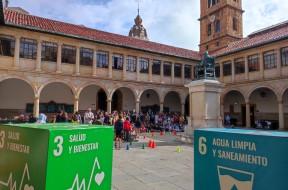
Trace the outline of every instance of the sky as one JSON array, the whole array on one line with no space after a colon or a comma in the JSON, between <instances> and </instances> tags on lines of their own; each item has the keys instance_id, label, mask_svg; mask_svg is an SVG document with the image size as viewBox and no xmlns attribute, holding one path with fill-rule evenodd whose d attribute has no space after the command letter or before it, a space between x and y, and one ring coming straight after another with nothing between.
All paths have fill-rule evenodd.
<instances>
[{"instance_id":1,"label":"sky","mask_svg":"<svg viewBox=\"0 0 288 190\"><path fill-rule=\"evenodd\" d=\"M134 23L134 19L137 15L138 0L48 0L9 0L9 6L18 6L30 12L30 14L71 23L82 25L100 30L124 35L128 35L130 29ZM198 19L200 14L200 0L140 0L140 14L143 20L143 25L147 30L149 39L151 41L188 49L198 50L200 27ZM245 12L243 16L244 28L244 37L253 32L262 28L288 20L287 12L288 8L288 3L282 0L242 0Z\"/></svg>"}]
</instances>

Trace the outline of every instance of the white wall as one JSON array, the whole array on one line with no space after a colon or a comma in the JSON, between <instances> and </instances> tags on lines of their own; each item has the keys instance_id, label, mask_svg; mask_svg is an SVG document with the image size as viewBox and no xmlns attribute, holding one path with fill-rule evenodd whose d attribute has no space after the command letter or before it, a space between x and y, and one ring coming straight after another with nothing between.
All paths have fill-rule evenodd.
<instances>
[{"instance_id":1,"label":"white wall","mask_svg":"<svg viewBox=\"0 0 288 190\"><path fill-rule=\"evenodd\" d=\"M51 101L53 101L57 103L74 104L74 99L73 92L69 87L64 84L60 83L54 83L47 85L42 91L40 97L40 103L47 103Z\"/></svg>"},{"instance_id":2,"label":"white wall","mask_svg":"<svg viewBox=\"0 0 288 190\"><path fill-rule=\"evenodd\" d=\"M123 99L121 100L123 101L122 104L122 109L126 111L130 111L134 109L136 109L136 104L135 97L133 93L130 89L126 88L120 88L119 90L121 91Z\"/></svg>"},{"instance_id":3,"label":"white wall","mask_svg":"<svg viewBox=\"0 0 288 190\"><path fill-rule=\"evenodd\" d=\"M168 107L171 113L172 112L181 112L181 101L178 94L175 92L171 92L167 94L164 100L164 107Z\"/></svg>"},{"instance_id":4,"label":"white wall","mask_svg":"<svg viewBox=\"0 0 288 190\"><path fill-rule=\"evenodd\" d=\"M230 112L230 105L233 105L234 107L234 113L241 113L241 108L242 104L245 104L245 100L243 96L238 92L234 91L227 93L226 96L224 98L224 112L226 113Z\"/></svg>"},{"instance_id":5,"label":"white wall","mask_svg":"<svg viewBox=\"0 0 288 190\"><path fill-rule=\"evenodd\" d=\"M156 92L152 90L148 90L144 92L141 96L140 103L140 107L147 106L160 105L160 101ZM147 98L147 94L150 94L149 98L148 96Z\"/></svg>"},{"instance_id":6,"label":"white wall","mask_svg":"<svg viewBox=\"0 0 288 190\"><path fill-rule=\"evenodd\" d=\"M2 82L0 82L0 109L25 109L27 103L33 103L34 97L34 93L30 85L25 82L21 80L15 79L9 79Z\"/></svg>"},{"instance_id":7,"label":"white wall","mask_svg":"<svg viewBox=\"0 0 288 190\"><path fill-rule=\"evenodd\" d=\"M91 108L93 109L97 108L97 94L100 89L99 87L92 85L94 86L89 86L82 90L82 91L79 98L79 110L88 110L86 109ZM107 100L102 100L105 101Z\"/></svg>"},{"instance_id":8,"label":"white wall","mask_svg":"<svg viewBox=\"0 0 288 190\"><path fill-rule=\"evenodd\" d=\"M250 98L250 104L256 104L255 113L259 112L264 113L278 113L278 107L277 98L275 94L271 91L267 89L258 89L258 90L253 92ZM261 97L261 93L262 91L262 95Z\"/></svg>"}]
</instances>

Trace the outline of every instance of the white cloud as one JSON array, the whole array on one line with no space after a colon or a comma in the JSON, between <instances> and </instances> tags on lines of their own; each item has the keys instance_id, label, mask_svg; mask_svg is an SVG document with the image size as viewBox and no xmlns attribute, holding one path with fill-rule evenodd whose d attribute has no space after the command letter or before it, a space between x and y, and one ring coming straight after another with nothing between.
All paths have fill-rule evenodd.
<instances>
[{"instance_id":1,"label":"white cloud","mask_svg":"<svg viewBox=\"0 0 288 190\"><path fill-rule=\"evenodd\" d=\"M11 0L11 6L19 6L27 10L32 14L73 23L86 25L86 26L110 32L127 35L131 27L134 23L134 19L137 13L137 0L59 0L55 1L47 0ZM144 21L144 25L147 29L150 40L157 42L180 47L197 50L198 48L200 32L198 19L200 14L200 0L141 0L141 15ZM286 13L288 9L288 4L278 0L243 0L243 7L245 11L244 16L244 36L254 31L282 21L287 20Z\"/></svg>"}]
</instances>

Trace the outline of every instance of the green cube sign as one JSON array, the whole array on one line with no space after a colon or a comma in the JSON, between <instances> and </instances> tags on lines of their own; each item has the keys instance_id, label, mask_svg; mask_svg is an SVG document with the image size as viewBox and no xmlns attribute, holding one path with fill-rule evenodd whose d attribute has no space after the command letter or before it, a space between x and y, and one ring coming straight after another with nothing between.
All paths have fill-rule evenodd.
<instances>
[{"instance_id":1,"label":"green cube sign","mask_svg":"<svg viewBox=\"0 0 288 190\"><path fill-rule=\"evenodd\" d=\"M288 133L284 132L235 129L226 129L213 128L209 129L203 129L195 130L194 178L195 190L280 190L287 190L288 188L287 178L288 174Z\"/></svg>"},{"instance_id":2,"label":"green cube sign","mask_svg":"<svg viewBox=\"0 0 288 190\"><path fill-rule=\"evenodd\" d=\"M59 124L33 125L26 124L22 125L4 125L0 126L0 190L94 190L111 190L112 169L113 139L114 133L111 127L87 125Z\"/></svg>"}]
</instances>

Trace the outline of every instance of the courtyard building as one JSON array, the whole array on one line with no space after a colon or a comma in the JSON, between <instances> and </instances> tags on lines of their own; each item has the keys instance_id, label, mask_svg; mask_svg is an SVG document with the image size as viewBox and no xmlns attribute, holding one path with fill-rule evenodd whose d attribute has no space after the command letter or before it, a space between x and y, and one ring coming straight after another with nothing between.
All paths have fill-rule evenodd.
<instances>
[{"instance_id":1,"label":"courtyard building","mask_svg":"<svg viewBox=\"0 0 288 190\"><path fill-rule=\"evenodd\" d=\"M207 49L216 59L216 73L218 80L226 85L221 97L221 118L229 114L234 124L238 126L248 127L255 126L256 121L267 120L278 125L280 129L288 128L288 87L287 83L288 71L288 22L280 23L253 33L243 39L242 0L201 0L200 27L201 31L199 51L194 51L170 46L149 41L149 32L145 28L141 16L138 14L128 36L119 35L94 29L81 25L75 25L35 16L20 8L14 7L1 6L0 24L0 118L11 118L22 113L32 113L37 117L41 113L52 115L60 109L65 109L69 114L78 111L83 112L90 107L94 110L103 110L109 112L114 110L144 112L150 110L156 112L177 112L189 116L189 104L198 104L189 100L188 90L184 85L194 80L194 66L199 63L203 54Z\"/></svg>"}]
</instances>

